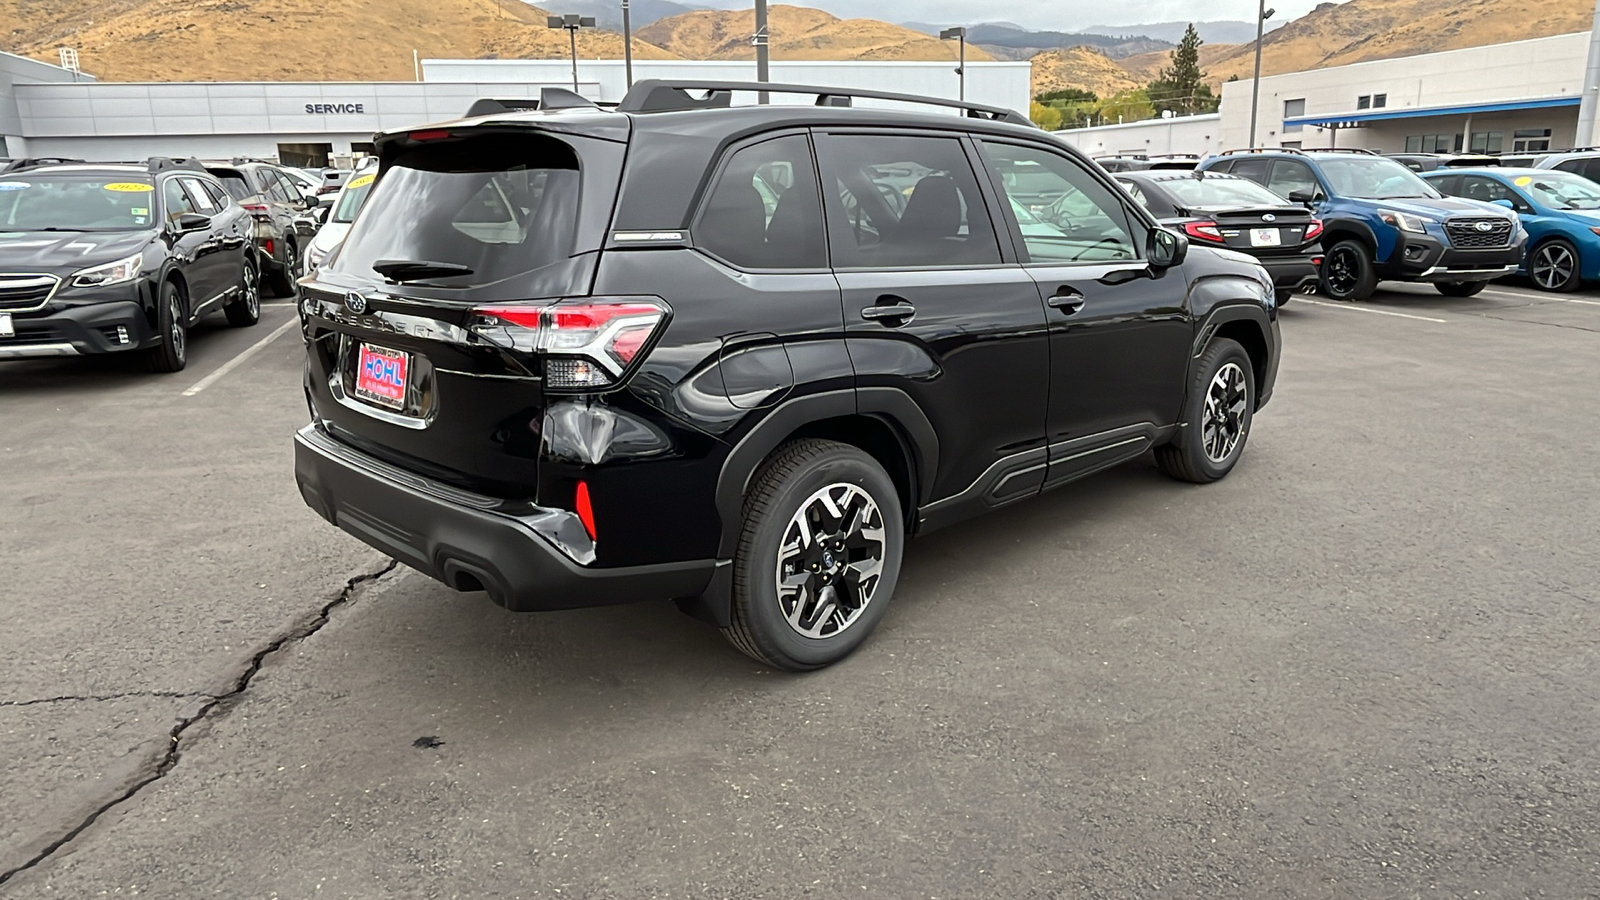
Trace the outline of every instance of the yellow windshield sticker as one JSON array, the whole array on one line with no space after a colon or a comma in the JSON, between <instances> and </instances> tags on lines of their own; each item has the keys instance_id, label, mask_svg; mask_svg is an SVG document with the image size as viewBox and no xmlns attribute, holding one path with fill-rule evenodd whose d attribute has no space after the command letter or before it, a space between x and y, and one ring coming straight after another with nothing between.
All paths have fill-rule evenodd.
<instances>
[{"instance_id":1,"label":"yellow windshield sticker","mask_svg":"<svg viewBox=\"0 0 1600 900\"><path fill-rule=\"evenodd\" d=\"M1515 180L1515 184L1521 187L1525 187L1529 185L1533 182L1533 178L1530 176L1521 176Z\"/></svg>"},{"instance_id":2,"label":"yellow windshield sticker","mask_svg":"<svg viewBox=\"0 0 1600 900\"><path fill-rule=\"evenodd\" d=\"M365 187L371 184L375 179L375 175L369 174L351 179L347 186L352 189Z\"/></svg>"},{"instance_id":3,"label":"yellow windshield sticker","mask_svg":"<svg viewBox=\"0 0 1600 900\"><path fill-rule=\"evenodd\" d=\"M152 185L141 183L111 183L103 186L104 190L116 192L149 192L154 190Z\"/></svg>"}]
</instances>

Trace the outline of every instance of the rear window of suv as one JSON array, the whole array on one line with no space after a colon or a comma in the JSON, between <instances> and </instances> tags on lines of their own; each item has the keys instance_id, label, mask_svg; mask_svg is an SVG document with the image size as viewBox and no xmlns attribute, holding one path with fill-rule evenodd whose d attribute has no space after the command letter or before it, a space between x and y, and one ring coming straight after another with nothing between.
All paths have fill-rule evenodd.
<instances>
[{"instance_id":1,"label":"rear window of suv","mask_svg":"<svg viewBox=\"0 0 1600 900\"><path fill-rule=\"evenodd\" d=\"M375 275L374 264L386 261L441 263L463 268L461 274L429 278L451 286L475 286L495 283L565 260L572 253L579 202L578 160L572 149L561 141L542 136L490 135L426 145L402 153L374 186L362 214L330 269L364 278Z\"/></svg>"}]
</instances>

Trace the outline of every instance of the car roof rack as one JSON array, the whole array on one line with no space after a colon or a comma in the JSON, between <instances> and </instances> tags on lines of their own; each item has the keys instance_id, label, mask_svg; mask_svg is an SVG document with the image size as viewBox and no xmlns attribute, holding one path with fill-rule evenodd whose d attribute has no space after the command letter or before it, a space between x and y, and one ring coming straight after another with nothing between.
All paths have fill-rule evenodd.
<instances>
[{"instance_id":1,"label":"car roof rack","mask_svg":"<svg viewBox=\"0 0 1600 900\"><path fill-rule=\"evenodd\" d=\"M811 95L816 97L815 106L850 107L854 99L872 99L940 107L961 110L967 117L1032 126L1032 121L1014 110L982 104L876 90L779 83L649 79L636 82L617 106L618 112L641 113L727 108L731 107L733 91ZM691 91L707 92L704 98L693 98Z\"/></svg>"},{"instance_id":2,"label":"car roof rack","mask_svg":"<svg viewBox=\"0 0 1600 900\"><path fill-rule=\"evenodd\" d=\"M1230 156L1250 154L1279 153L1304 156L1308 154L1297 148L1271 147L1252 147L1226 150L1221 152L1217 156Z\"/></svg>"},{"instance_id":3,"label":"car roof rack","mask_svg":"<svg viewBox=\"0 0 1600 900\"><path fill-rule=\"evenodd\" d=\"M1361 148L1339 147L1332 147L1328 148L1313 148L1307 152L1316 153L1343 153L1375 156L1380 155L1373 151Z\"/></svg>"},{"instance_id":4,"label":"car roof rack","mask_svg":"<svg viewBox=\"0 0 1600 900\"><path fill-rule=\"evenodd\" d=\"M469 108L465 117L472 118L503 113L541 110L578 109L601 109L600 105L571 90L563 88L544 87L537 98L479 98Z\"/></svg>"},{"instance_id":5,"label":"car roof rack","mask_svg":"<svg viewBox=\"0 0 1600 900\"><path fill-rule=\"evenodd\" d=\"M231 158L228 164L235 165L239 165L249 163L255 163L273 165L282 165L274 160L250 157L236 156Z\"/></svg>"},{"instance_id":6,"label":"car roof rack","mask_svg":"<svg viewBox=\"0 0 1600 900\"><path fill-rule=\"evenodd\" d=\"M40 157L36 158L22 158L10 160L0 165L0 172L13 172L46 166L87 163L85 159L58 157Z\"/></svg>"}]
</instances>

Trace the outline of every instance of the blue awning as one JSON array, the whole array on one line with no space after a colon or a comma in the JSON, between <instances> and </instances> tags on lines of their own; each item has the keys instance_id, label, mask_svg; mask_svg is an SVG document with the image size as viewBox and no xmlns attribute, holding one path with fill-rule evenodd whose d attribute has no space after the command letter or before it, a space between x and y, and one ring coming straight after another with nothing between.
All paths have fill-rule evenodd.
<instances>
[{"instance_id":1,"label":"blue awning","mask_svg":"<svg viewBox=\"0 0 1600 900\"><path fill-rule=\"evenodd\" d=\"M1349 127L1380 121L1432 117L1462 117L1481 114L1515 111L1579 106L1582 100L1578 95L1442 107L1414 108L1381 108L1348 113L1309 115L1283 119L1284 126Z\"/></svg>"}]
</instances>

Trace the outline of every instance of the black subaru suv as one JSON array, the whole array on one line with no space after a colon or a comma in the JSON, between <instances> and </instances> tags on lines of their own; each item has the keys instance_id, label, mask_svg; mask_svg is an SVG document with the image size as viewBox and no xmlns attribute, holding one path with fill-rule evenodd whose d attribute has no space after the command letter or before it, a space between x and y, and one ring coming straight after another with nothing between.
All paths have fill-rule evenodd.
<instances>
[{"instance_id":1,"label":"black subaru suv","mask_svg":"<svg viewBox=\"0 0 1600 900\"><path fill-rule=\"evenodd\" d=\"M234 158L228 163L208 163L208 170L222 183L229 194L252 218L252 234L268 285L279 296L293 295L303 268L299 234L295 227L295 218L319 205L315 197L305 197L294 182L275 164L261 160Z\"/></svg>"},{"instance_id":2,"label":"black subaru suv","mask_svg":"<svg viewBox=\"0 0 1600 900\"><path fill-rule=\"evenodd\" d=\"M259 320L258 259L249 238L248 216L205 169L194 161L158 158L139 165L30 160L0 176L0 360L143 351L156 371L176 372L187 364L187 329L202 316L221 309L233 326L252 326Z\"/></svg>"},{"instance_id":3,"label":"black subaru suv","mask_svg":"<svg viewBox=\"0 0 1600 900\"><path fill-rule=\"evenodd\" d=\"M296 437L296 476L305 501L331 523L460 591L482 591L511 610L541 610L663 599L720 627L741 651L784 670L821 668L854 650L882 617L896 587L904 539L1018 501L1154 450L1157 465L1175 478L1200 484L1225 477L1241 457L1254 415L1271 395L1280 355L1272 279L1248 257L1203 248L1160 226L1091 161L1006 110L876 92L798 86L651 81L638 83L614 111L550 89L539 110L496 114L378 136L379 181L347 239L301 287L309 322L306 385L312 420ZM1022 185L1036 197L1047 178L1070 216L1038 217L1012 192ZM816 105L732 105L755 90L816 96ZM861 98L957 108L965 115L850 107Z\"/></svg>"}]
</instances>

